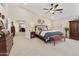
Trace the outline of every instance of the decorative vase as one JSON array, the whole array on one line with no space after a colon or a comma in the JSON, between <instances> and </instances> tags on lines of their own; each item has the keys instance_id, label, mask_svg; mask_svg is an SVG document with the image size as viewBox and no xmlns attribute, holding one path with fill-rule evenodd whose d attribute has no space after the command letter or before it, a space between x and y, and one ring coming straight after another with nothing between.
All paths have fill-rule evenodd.
<instances>
[{"instance_id":1,"label":"decorative vase","mask_svg":"<svg viewBox=\"0 0 79 59\"><path fill-rule=\"evenodd\" d=\"M65 32L65 36L67 39L68 34L67 36L67 33L69 29L70 28L66 27L64 28Z\"/></svg>"}]
</instances>

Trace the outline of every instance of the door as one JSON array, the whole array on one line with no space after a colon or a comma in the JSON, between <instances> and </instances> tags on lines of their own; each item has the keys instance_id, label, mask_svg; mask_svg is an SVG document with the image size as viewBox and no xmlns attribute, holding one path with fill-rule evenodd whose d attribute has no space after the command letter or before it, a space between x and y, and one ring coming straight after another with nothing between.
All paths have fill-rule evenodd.
<instances>
[{"instance_id":1,"label":"door","mask_svg":"<svg viewBox=\"0 0 79 59\"><path fill-rule=\"evenodd\" d=\"M73 21L71 22L70 23L70 33L76 33L77 31L77 22Z\"/></svg>"}]
</instances>

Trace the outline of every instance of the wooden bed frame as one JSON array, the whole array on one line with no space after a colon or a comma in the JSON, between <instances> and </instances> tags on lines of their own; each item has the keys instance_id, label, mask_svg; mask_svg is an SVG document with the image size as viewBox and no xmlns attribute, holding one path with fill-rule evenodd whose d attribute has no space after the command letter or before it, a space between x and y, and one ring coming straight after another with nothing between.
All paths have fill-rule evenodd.
<instances>
[{"instance_id":1,"label":"wooden bed frame","mask_svg":"<svg viewBox=\"0 0 79 59\"><path fill-rule=\"evenodd\" d=\"M40 35L36 34L36 28L40 26L46 27L48 31L48 27L45 25L36 25L35 28L35 36L39 38L46 43L50 41L50 40L45 41L47 40L45 39L44 38L44 37Z\"/></svg>"},{"instance_id":2,"label":"wooden bed frame","mask_svg":"<svg viewBox=\"0 0 79 59\"><path fill-rule=\"evenodd\" d=\"M41 36L36 34L35 32L36 37L40 38L40 39L46 43L49 42L45 40L44 37Z\"/></svg>"},{"instance_id":3,"label":"wooden bed frame","mask_svg":"<svg viewBox=\"0 0 79 59\"><path fill-rule=\"evenodd\" d=\"M46 39L43 36L40 35L41 32L39 34L36 33L36 30L41 27L40 26L42 26L41 28L46 27L48 31L48 27L46 25L37 25L35 26L35 36L39 38L46 43L50 42L51 40L48 40L46 41ZM64 37L64 41L65 41L65 37ZM42 31L42 30L41 30ZM55 42L55 41L54 42ZM55 45L55 44L54 45Z\"/></svg>"}]
</instances>

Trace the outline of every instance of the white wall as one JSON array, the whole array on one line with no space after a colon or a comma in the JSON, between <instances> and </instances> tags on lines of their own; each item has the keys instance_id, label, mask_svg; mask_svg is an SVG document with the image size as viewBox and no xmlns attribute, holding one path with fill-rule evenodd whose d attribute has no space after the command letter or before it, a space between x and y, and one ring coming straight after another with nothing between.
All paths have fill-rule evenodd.
<instances>
[{"instance_id":1,"label":"white wall","mask_svg":"<svg viewBox=\"0 0 79 59\"><path fill-rule=\"evenodd\" d=\"M9 17L12 21L14 21L16 26L17 25L18 25L18 22L16 21L21 20L25 20L27 26L28 24L28 27L31 27L39 23L36 22L38 21L36 20L41 19L46 21L47 22L45 23L49 25L50 23L51 22L47 20L47 18L41 16L26 8L21 7L17 7L13 6L15 7L9 6L8 10L9 9L8 11ZM18 26L17 27L17 32L18 30ZM26 7L27 7L27 6L26 5Z\"/></svg>"},{"instance_id":2,"label":"white wall","mask_svg":"<svg viewBox=\"0 0 79 59\"><path fill-rule=\"evenodd\" d=\"M16 7L18 6L10 6L9 4L8 9L8 15L10 19L10 20L14 21L14 24L16 28L16 32L18 32L19 28L18 29L19 25L18 20L24 20L26 25L26 34L29 34L27 35L26 35L29 40L30 38L30 32L28 31L32 30L32 27L33 29L35 25L38 24L37 21L39 19L45 20L46 24L50 25L50 21L47 20L47 18L41 16L26 8L20 6ZM27 6L26 5L26 7L27 7Z\"/></svg>"}]
</instances>

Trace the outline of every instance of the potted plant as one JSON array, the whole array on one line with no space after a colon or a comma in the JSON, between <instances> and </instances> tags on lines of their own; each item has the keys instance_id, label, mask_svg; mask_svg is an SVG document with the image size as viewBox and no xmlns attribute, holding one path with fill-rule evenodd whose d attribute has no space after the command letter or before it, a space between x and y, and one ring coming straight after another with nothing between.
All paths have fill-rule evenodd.
<instances>
[{"instance_id":1,"label":"potted plant","mask_svg":"<svg viewBox=\"0 0 79 59\"><path fill-rule=\"evenodd\" d=\"M66 27L64 28L65 32L65 36L67 39L67 33L69 29L70 28Z\"/></svg>"}]
</instances>

